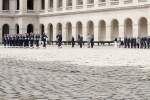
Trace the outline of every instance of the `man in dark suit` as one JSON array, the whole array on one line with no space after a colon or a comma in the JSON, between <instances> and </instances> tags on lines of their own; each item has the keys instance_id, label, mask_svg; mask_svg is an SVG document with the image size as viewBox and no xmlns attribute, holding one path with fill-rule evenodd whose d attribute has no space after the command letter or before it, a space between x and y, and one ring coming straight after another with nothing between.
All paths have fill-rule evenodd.
<instances>
[{"instance_id":1,"label":"man in dark suit","mask_svg":"<svg viewBox=\"0 0 150 100\"><path fill-rule=\"evenodd\" d=\"M127 39L127 45L129 49L130 47L130 40L129 35Z\"/></svg>"},{"instance_id":2,"label":"man in dark suit","mask_svg":"<svg viewBox=\"0 0 150 100\"><path fill-rule=\"evenodd\" d=\"M127 37L125 35L124 42L124 48L128 47L127 46Z\"/></svg>"},{"instance_id":3,"label":"man in dark suit","mask_svg":"<svg viewBox=\"0 0 150 100\"><path fill-rule=\"evenodd\" d=\"M150 47L150 37L148 37L147 40L148 50Z\"/></svg>"},{"instance_id":4,"label":"man in dark suit","mask_svg":"<svg viewBox=\"0 0 150 100\"><path fill-rule=\"evenodd\" d=\"M59 32L56 37L58 41L58 48L62 48L61 44L62 40L62 37L61 32Z\"/></svg>"},{"instance_id":5,"label":"man in dark suit","mask_svg":"<svg viewBox=\"0 0 150 100\"><path fill-rule=\"evenodd\" d=\"M46 39L48 38L46 34L44 32L42 36L43 45L43 49L47 48L46 47Z\"/></svg>"},{"instance_id":6,"label":"man in dark suit","mask_svg":"<svg viewBox=\"0 0 150 100\"><path fill-rule=\"evenodd\" d=\"M147 46L147 37L144 37L143 40L145 50Z\"/></svg>"},{"instance_id":7,"label":"man in dark suit","mask_svg":"<svg viewBox=\"0 0 150 100\"><path fill-rule=\"evenodd\" d=\"M135 49L136 47L136 37L134 37L133 40L133 45Z\"/></svg>"},{"instance_id":8,"label":"man in dark suit","mask_svg":"<svg viewBox=\"0 0 150 100\"><path fill-rule=\"evenodd\" d=\"M72 41L71 39L72 44L72 48L74 48L74 37L72 35Z\"/></svg>"},{"instance_id":9,"label":"man in dark suit","mask_svg":"<svg viewBox=\"0 0 150 100\"><path fill-rule=\"evenodd\" d=\"M80 44L80 48L82 48L82 45L83 39L82 35L80 35L80 39L79 40Z\"/></svg>"},{"instance_id":10,"label":"man in dark suit","mask_svg":"<svg viewBox=\"0 0 150 100\"><path fill-rule=\"evenodd\" d=\"M90 40L91 44L91 48L93 48L94 42L94 35L91 36L91 42Z\"/></svg>"},{"instance_id":11,"label":"man in dark suit","mask_svg":"<svg viewBox=\"0 0 150 100\"><path fill-rule=\"evenodd\" d=\"M131 49L132 47L133 49L134 39L132 36L130 40L131 45Z\"/></svg>"}]
</instances>

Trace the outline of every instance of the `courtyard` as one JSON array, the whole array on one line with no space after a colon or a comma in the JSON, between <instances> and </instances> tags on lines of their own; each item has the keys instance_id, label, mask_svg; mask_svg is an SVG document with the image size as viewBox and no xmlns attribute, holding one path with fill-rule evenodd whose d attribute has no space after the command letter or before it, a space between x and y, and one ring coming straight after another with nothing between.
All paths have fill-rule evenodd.
<instances>
[{"instance_id":1,"label":"courtyard","mask_svg":"<svg viewBox=\"0 0 150 100\"><path fill-rule=\"evenodd\" d=\"M0 49L0 100L150 100L150 57L150 49L133 49L115 48L112 46L96 46L92 49L85 46L81 49L76 44L75 48L71 48L71 46L65 46L64 45L62 49L58 49L56 45L50 46L49 44L46 49L30 49L8 48L4 48L1 44Z\"/></svg>"}]
</instances>

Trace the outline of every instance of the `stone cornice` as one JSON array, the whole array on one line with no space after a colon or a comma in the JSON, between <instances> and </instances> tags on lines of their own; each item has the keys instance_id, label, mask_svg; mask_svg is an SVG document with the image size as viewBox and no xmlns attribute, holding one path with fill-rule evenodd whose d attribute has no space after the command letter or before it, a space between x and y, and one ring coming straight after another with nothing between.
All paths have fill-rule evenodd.
<instances>
[{"instance_id":1,"label":"stone cornice","mask_svg":"<svg viewBox=\"0 0 150 100\"><path fill-rule=\"evenodd\" d=\"M16 15L18 14L14 15L4 14L2 16L0 13L0 18L12 18L27 17L35 17L33 18L37 17L38 18L43 17L58 16L68 15L81 14L91 13L100 12L102 12L115 11L122 10L137 9L146 8L150 7L150 4L146 4L144 5L129 6L119 7L110 8L96 9L92 8L94 9L85 10L77 11L72 12L74 11L66 12L64 13L63 11L59 13L58 12L54 13L40 14L34 14L28 15L30 14Z\"/></svg>"}]
</instances>

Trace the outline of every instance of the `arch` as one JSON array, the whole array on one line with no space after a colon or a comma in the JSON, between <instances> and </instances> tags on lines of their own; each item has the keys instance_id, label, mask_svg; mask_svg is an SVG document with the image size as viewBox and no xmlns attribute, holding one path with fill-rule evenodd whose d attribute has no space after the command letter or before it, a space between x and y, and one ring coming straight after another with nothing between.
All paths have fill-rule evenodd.
<instances>
[{"instance_id":1,"label":"arch","mask_svg":"<svg viewBox=\"0 0 150 100\"><path fill-rule=\"evenodd\" d=\"M2 1L3 3L3 10L9 10L9 0L4 0Z\"/></svg>"},{"instance_id":2,"label":"arch","mask_svg":"<svg viewBox=\"0 0 150 100\"><path fill-rule=\"evenodd\" d=\"M4 36L4 34L9 34L9 25L8 24L4 24L2 28L2 39ZM3 38L2 41L3 43Z\"/></svg>"},{"instance_id":3,"label":"arch","mask_svg":"<svg viewBox=\"0 0 150 100\"><path fill-rule=\"evenodd\" d=\"M27 33L30 35L31 32L34 32L34 28L32 24L28 24L27 29Z\"/></svg>"},{"instance_id":4,"label":"arch","mask_svg":"<svg viewBox=\"0 0 150 100\"><path fill-rule=\"evenodd\" d=\"M44 25L42 23L40 26L40 33L42 36L45 31L44 30Z\"/></svg>"},{"instance_id":5,"label":"arch","mask_svg":"<svg viewBox=\"0 0 150 100\"><path fill-rule=\"evenodd\" d=\"M114 39L119 37L119 23L117 19L113 19L115 20L112 20L111 25L112 26L111 31L112 32L111 36L111 40L115 40Z\"/></svg>"},{"instance_id":6,"label":"arch","mask_svg":"<svg viewBox=\"0 0 150 100\"><path fill-rule=\"evenodd\" d=\"M87 26L87 34L93 35L94 33L94 25L93 21L88 21Z\"/></svg>"},{"instance_id":7,"label":"arch","mask_svg":"<svg viewBox=\"0 0 150 100\"><path fill-rule=\"evenodd\" d=\"M18 34L19 34L19 25L17 23L15 26L15 33Z\"/></svg>"},{"instance_id":8,"label":"arch","mask_svg":"<svg viewBox=\"0 0 150 100\"><path fill-rule=\"evenodd\" d=\"M63 24L59 23L57 25L57 32L59 32L59 30L62 34L62 25Z\"/></svg>"},{"instance_id":9,"label":"arch","mask_svg":"<svg viewBox=\"0 0 150 100\"><path fill-rule=\"evenodd\" d=\"M70 41L72 36L72 25L69 21L66 25L66 31L67 35L66 33L67 41Z\"/></svg>"},{"instance_id":10,"label":"arch","mask_svg":"<svg viewBox=\"0 0 150 100\"><path fill-rule=\"evenodd\" d=\"M139 37L144 36L148 36L148 30L147 19L144 17L143 17L139 19L139 24L138 22L139 28L139 32L138 36L141 36Z\"/></svg>"},{"instance_id":11,"label":"arch","mask_svg":"<svg viewBox=\"0 0 150 100\"><path fill-rule=\"evenodd\" d=\"M81 21L78 21L76 25L77 31L78 40L79 40L79 36L82 35L82 27L83 29L82 25L83 26Z\"/></svg>"},{"instance_id":12,"label":"arch","mask_svg":"<svg viewBox=\"0 0 150 100\"><path fill-rule=\"evenodd\" d=\"M124 33L125 31L124 36L127 36L132 37L133 35L133 28L132 24L133 24L132 20L129 18L127 18L124 23L125 27L125 29Z\"/></svg>"},{"instance_id":13,"label":"arch","mask_svg":"<svg viewBox=\"0 0 150 100\"><path fill-rule=\"evenodd\" d=\"M30 10L34 10L34 0L27 0L27 9Z\"/></svg>"},{"instance_id":14,"label":"arch","mask_svg":"<svg viewBox=\"0 0 150 100\"><path fill-rule=\"evenodd\" d=\"M48 25L48 29L49 31L48 32L50 33L48 34L49 36L50 41L53 41L53 25L51 24Z\"/></svg>"},{"instance_id":15,"label":"arch","mask_svg":"<svg viewBox=\"0 0 150 100\"><path fill-rule=\"evenodd\" d=\"M103 20L102 19L99 23L99 41L105 41L106 39L106 22Z\"/></svg>"}]
</instances>

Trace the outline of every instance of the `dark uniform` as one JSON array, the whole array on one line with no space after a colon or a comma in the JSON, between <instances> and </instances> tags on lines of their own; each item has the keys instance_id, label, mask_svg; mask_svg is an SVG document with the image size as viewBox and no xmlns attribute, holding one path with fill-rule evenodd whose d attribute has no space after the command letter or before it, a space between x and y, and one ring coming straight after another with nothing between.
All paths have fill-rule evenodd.
<instances>
[{"instance_id":1,"label":"dark uniform","mask_svg":"<svg viewBox=\"0 0 150 100\"><path fill-rule=\"evenodd\" d=\"M133 48L134 44L134 38L132 37L130 41L131 45L131 48Z\"/></svg>"},{"instance_id":2,"label":"dark uniform","mask_svg":"<svg viewBox=\"0 0 150 100\"><path fill-rule=\"evenodd\" d=\"M92 35L91 39L90 43L91 41L91 48L93 48L94 42L94 37Z\"/></svg>"},{"instance_id":3,"label":"dark uniform","mask_svg":"<svg viewBox=\"0 0 150 100\"><path fill-rule=\"evenodd\" d=\"M56 37L58 40L58 47L61 47L62 37L61 33L60 35L59 33Z\"/></svg>"},{"instance_id":4,"label":"dark uniform","mask_svg":"<svg viewBox=\"0 0 150 100\"><path fill-rule=\"evenodd\" d=\"M146 50L147 44L147 38L145 37L143 39L144 47Z\"/></svg>"},{"instance_id":5,"label":"dark uniform","mask_svg":"<svg viewBox=\"0 0 150 100\"><path fill-rule=\"evenodd\" d=\"M136 38L133 38L133 45L135 49L136 47Z\"/></svg>"},{"instance_id":6,"label":"dark uniform","mask_svg":"<svg viewBox=\"0 0 150 100\"><path fill-rule=\"evenodd\" d=\"M72 47L74 47L74 37L73 36L71 41L72 43Z\"/></svg>"},{"instance_id":7,"label":"dark uniform","mask_svg":"<svg viewBox=\"0 0 150 100\"><path fill-rule=\"evenodd\" d=\"M29 34L31 35L30 38L30 48L34 48L33 47L34 35L33 34Z\"/></svg>"},{"instance_id":8,"label":"dark uniform","mask_svg":"<svg viewBox=\"0 0 150 100\"><path fill-rule=\"evenodd\" d=\"M80 44L80 48L82 48L83 37L81 35L79 40Z\"/></svg>"},{"instance_id":9,"label":"dark uniform","mask_svg":"<svg viewBox=\"0 0 150 100\"><path fill-rule=\"evenodd\" d=\"M14 38L14 46L17 47L17 43L18 39L17 37L19 36L15 35Z\"/></svg>"},{"instance_id":10,"label":"dark uniform","mask_svg":"<svg viewBox=\"0 0 150 100\"><path fill-rule=\"evenodd\" d=\"M43 47L46 48L46 38L49 38L44 34L42 35Z\"/></svg>"},{"instance_id":11,"label":"dark uniform","mask_svg":"<svg viewBox=\"0 0 150 100\"><path fill-rule=\"evenodd\" d=\"M36 40L36 46L38 49L39 45L40 35L37 34L35 38Z\"/></svg>"},{"instance_id":12,"label":"dark uniform","mask_svg":"<svg viewBox=\"0 0 150 100\"><path fill-rule=\"evenodd\" d=\"M129 49L130 47L130 38L127 38L127 45Z\"/></svg>"},{"instance_id":13,"label":"dark uniform","mask_svg":"<svg viewBox=\"0 0 150 100\"><path fill-rule=\"evenodd\" d=\"M6 47L7 41L7 37L6 34L3 38L4 42L4 47Z\"/></svg>"},{"instance_id":14,"label":"dark uniform","mask_svg":"<svg viewBox=\"0 0 150 100\"><path fill-rule=\"evenodd\" d=\"M127 48L127 37L125 37L124 40L124 48Z\"/></svg>"},{"instance_id":15,"label":"dark uniform","mask_svg":"<svg viewBox=\"0 0 150 100\"><path fill-rule=\"evenodd\" d=\"M148 48L150 48L150 37L148 37L147 42Z\"/></svg>"}]
</instances>

